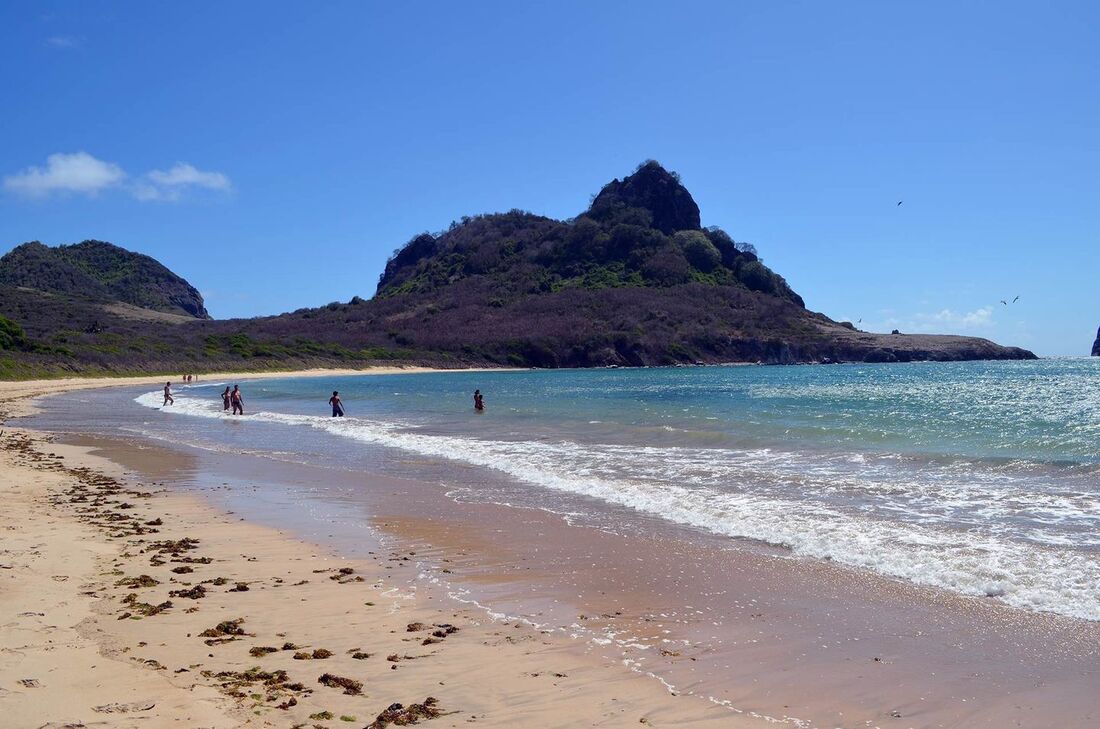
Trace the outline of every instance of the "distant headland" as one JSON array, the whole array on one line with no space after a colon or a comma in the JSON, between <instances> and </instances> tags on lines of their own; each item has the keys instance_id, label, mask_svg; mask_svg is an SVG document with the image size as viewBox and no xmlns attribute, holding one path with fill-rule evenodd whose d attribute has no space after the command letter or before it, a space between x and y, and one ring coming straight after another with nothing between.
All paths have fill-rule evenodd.
<instances>
[{"instance_id":1,"label":"distant headland","mask_svg":"<svg viewBox=\"0 0 1100 729\"><path fill-rule=\"evenodd\" d=\"M0 377L13 378L65 373L123 374L405 363L438 366L592 367L755 362L771 364L1036 358L1032 352L974 337L865 332L810 310L783 277L764 264L753 248L716 227L702 228L699 208L677 175L649 160L627 177L607 183L578 217L561 221L519 210L462 218L443 232L417 234L387 261L374 297L251 319L211 320L196 288L151 258L98 240L51 248L36 242L20 245L0 260Z\"/></svg>"}]
</instances>

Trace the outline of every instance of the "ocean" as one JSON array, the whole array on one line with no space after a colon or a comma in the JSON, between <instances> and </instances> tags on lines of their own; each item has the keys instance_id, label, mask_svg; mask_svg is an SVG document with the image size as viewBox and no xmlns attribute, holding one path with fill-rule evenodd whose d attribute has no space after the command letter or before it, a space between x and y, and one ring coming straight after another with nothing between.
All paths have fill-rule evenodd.
<instances>
[{"instance_id":1,"label":"ocean","mask_svg":"<svg viewBox=\"0 0 1100 729\"><path fill-rule=\"evenodd\" d=\"M443 485L451 499L545 509L566 516L569 522L622 533L660 524L774 547L791 560L822 560L968 596L992 598L1020 609L1100 621L1100 359L1050 359L1035 361L772 367L748 366L588 370L421 373L243 382L246 417L234 418L222 413L221 380L175 387L175 405L161 409L161 391L83 393L50 400L45 418L105 433L118 432L225 453L247 453L283 461L410 477ZM332 419L326 400L338 389L348 416ZM471 408L474 389L483 391L488 409L479 415Z\"/></svg>"}]
</instances>

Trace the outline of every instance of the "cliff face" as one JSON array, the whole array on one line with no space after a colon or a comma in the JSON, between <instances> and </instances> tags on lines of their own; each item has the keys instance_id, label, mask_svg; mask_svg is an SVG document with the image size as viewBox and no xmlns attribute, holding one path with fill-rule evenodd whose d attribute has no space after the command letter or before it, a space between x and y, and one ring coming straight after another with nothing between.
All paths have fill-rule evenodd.
<instances>
[{"instance_id":1,"label":"cliff face","mask_svg":"<svg viewBox=\"0 0 1100 729\"><path fill-rule=\"evenodd\" d=\"M1093 345L1091 352L1091 356L1100 356L1100 329L1098 329L1097 337Z\"/></svg>"},{"instance_id":2,"label":"cliff face","mask_svg":"<svg viewBox=\"0 0 1100 729\"><path fill-rule=\"evenodd\" d=\"M37 242L24 243L0 258L0 284L33 289L51 294L86 297L98 301L117 301L144 309L205 319L210 318L201 295L193 286L151 257L100 241L85 241L78 244L52 248Z\"/></svg>"}]
</instances>

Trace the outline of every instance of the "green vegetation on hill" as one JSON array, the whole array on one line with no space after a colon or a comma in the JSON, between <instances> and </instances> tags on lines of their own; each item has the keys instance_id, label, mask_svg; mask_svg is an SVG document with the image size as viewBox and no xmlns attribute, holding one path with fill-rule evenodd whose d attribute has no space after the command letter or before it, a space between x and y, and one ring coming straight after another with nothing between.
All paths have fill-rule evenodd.
<instances>
[{"instance_id":1,"label":"green vegetation on hill","mask_svg":"<svg viewBox=\"0 0 1100 729\"><path fill-rule=\"evenodd\" d=\"M533 294L557 292L569 288L592 290L629 287L669 288L689 283L740 288L780 297L802 308L804 302L779 275L763 265L750 244L739 244L718 227L699 229L698 208L677 178L652 161L643 164L631 177L609 183L596 198L591 209L572 221L558 221L521 211L465 218L437 236L425 233L417 236L391 258L380 280L377 295L381 298L414 294L425 295L478 279L491 283L498 306Z\"/></svg>"},{"instance_id":2,"label":"green vegetation on hill","mask_svg":"<svg viewBox=\"0 0 1100 729\"><path fill-rule=\"evenodd\" d=\"M101 301L119 301L142 308L205 319L209 318L202 297L196 289L154 259L105 242L90 241L52 248L35 241L18 246L0 259L0 284L29 288L48 293L74 295Z\"/></svg>"}]
</instances>

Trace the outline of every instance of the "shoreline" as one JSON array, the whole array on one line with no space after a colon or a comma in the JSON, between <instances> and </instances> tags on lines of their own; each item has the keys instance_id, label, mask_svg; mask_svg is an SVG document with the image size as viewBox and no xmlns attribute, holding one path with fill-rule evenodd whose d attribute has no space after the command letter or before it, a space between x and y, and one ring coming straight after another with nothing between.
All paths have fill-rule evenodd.
<instances>
[{"instance_id":1,"label":"shoreline","mask_svg":"<svg viewBox=\"0 0 1100 729\"><path fill-rule=\"evenodd\" d=\"M361 369L345 368L330 369L320 368L280 371L263 371L255 372L241 371L203 374L193 383L183 383L169 376L73 377L50 379L15 380L0 380L0 407L7 408L0 413L4 417L16 417L33 412L33 400L41 396L88 389L103 389L136 385L155 385L159 388L166 381L171 381L176 386L206 382L212 380L229 380L251 381L290 378L307 378L432 373L496 371L507 371L508 368L493 369L475 368L448 369L416 366L386 366Z\"/></svg>"},{"instance_id":2,"label":"shoreline","mask_svg":"<svg viewBox=\"0 0 1100 729\"><path fill-rule=\"evenodd\" d=\"M180 448L74 436L39 449L67 455L66 462L37 464L48 475L79 460L118 474L120 463L151 496L127 499L136 510L100 503L97 519L130 523L141 507L157 505L170 539L199 538L199 551L183 550L172 559L212 556L224 581L192 604L166 592L205 583L190 574L160 574L173 565L147 565L148 554L130 554L129 563L105 565L101 572L123 570L117 580L146 574L162 583L147 589L114 589L107 605L117 617L129 592L148 607L170 598L174 608L137 621L139 627L184 621L194 635L212 626L177 614L192 608L225 610L222 621L246 617L245 636L190 658L181 676L207 688L220 672L276 665L304 688L323 691L301 679L300 667L327 669L340 665L342 643L369 653L356 636L381 632L399 641L387 647L381 678L368 658L334 674L365 681L370 699L379 685L396 687L383 700L421 703L426 696L397 695L411 685L439 699L442 710L460 712L433 720L435 727L472 723L503 726L656 725L833 727L893 725L912 727L1071 725L1097 712L1086 686L1097 665L1100 627L928 589L816 561L779 559L724 543L720 538L679 540L655 522L653 534L613 534L573 524L552 512L448 499L438 485L363 470L340 474L306 465L291 479L283 466L247 456L228 468L226 457ZM372 493L345 514L361 531L344 530L324 511L319 521L294 517L327 501L292 484L322 485L338 503L349 485ZM262 722L282 726L296 709L272 710L263 688L251 687L226 705L238 723L262 713ZM247 656L244 648L280 647L283 632L297 645L334 651L321 665L282 654ZM414 624L458 626L460 631L421 653ZM160 630L136 641L184 655L196 645ZM594 631L627 637L626 650L601 649L583 636ZM102 624L131 636L117 644L136 652L132 618ZM342 602L351 592L320 591L325 579L374 595ZM487 601L462 600L461 585L491 589ZM72 518L88 502L62 503L49 506ZM417 668L421 683L388 682ZM362 544L363 524L386 545ZM250 599L264 618L235 613ZM315 714L322 710L298 694L291 697ZM313 569L353 568L345 578ZM466 681L471 666L484 666L476 681ZM321 619L302 625L302 607ZM232 589L238 580L250 583L246 596ZM100 534L97 538L119 550L118 539ZM548 678L549 686L511 680ZM229 655L228 669L208 667ZM205 683L191 674L212 670ZM502 692L486 698L486 684Z\"/></svg>"},{"instance_id":3,"label":"shoreline","mask_svg":"<svg viewBox=\"0 0 1100 729\"><path fill-rule=\"evenodd\" d=\"M481 611L420 594L394 573L409 556L392 552L354 561L273 528L247 523L193 495L166 490L163 480L134 482L122 467L81 447L50 443L47 434L5 425L0 445L3 500L0 612L17 617L0 628L0 650L16 659L0 669L0 711L21 726L61 726L100 722L118 726L269 726L385 726L401 716L440 726L692 725L734 727L759 725L706 702L656 689L653 680L527 625L489 622ZM103 380L0 385L4 419L31 411L30 398L53 392L104 386ZM113 384L145 384L151 378L137 378Z\"/></svg>"}]
</instances>

